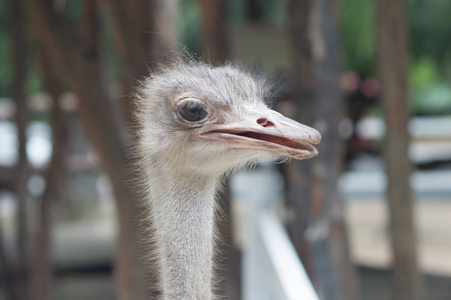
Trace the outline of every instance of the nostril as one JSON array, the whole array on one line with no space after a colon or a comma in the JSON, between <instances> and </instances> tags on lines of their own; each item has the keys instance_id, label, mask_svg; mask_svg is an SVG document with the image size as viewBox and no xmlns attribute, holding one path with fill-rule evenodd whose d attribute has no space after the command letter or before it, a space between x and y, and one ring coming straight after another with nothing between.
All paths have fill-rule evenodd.
<instances>
[{"instance_id":1,"label":"nostril","mask_svg":"<svg viewBox=\"0 0 451 300\"><path fill-rule=\"evenodd\" d=\"M274 123L273 123L265 118L259 118L257 121L258 124L263 127L268 127L275 126Z\"/></svg>"}]
</instances>

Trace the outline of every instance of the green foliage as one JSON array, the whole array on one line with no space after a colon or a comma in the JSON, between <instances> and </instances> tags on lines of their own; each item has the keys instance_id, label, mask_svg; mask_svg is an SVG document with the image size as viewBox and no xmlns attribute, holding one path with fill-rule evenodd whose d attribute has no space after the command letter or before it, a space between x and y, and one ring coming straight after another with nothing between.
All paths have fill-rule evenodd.
<instances>
[{"instance_id":1,"label":"green foliage","mask_svg":"<svg viewBox=\"0 0 451 300\"><path fill-rule=\"evenodd\" d=\"M428 1L416 0L409 0L407 4L410 29L411 61L411 72L410 76L411 94L411 102L414 111L419 114L447 114L451 113L451 89L449 83L451 80L451 56L450 52L451 46L451 20L450 16L451 8L451 1L445 0L432 0Z\"/></svg>"},{"instance_id":2,"label":"green foliage","mask_svg":"<svg viewBox=\"0 0 451 300\"><path fill-rule=\"evenodd\" d=\"M0 97L6 97L11 94L12 76L12 47L9 26L6 15L6 1L2 1L0 5Z\"/></svg>"},{"instance_id":3,"label":"green foliage","mask_svg":"<svg viewBox=\"0 0 451 300\"><path fill-rule=\"evenodd\" d=\"M420 88L413 88L413 94L412 92L411 102L413 110L418 114L423 115L436 115L451 114L451 87L447 84L443 82L435 82L430 85L425 86Z\"/></svg>"},{"instance_id":4,"label":"green foliage","mask_svg":"<svg viewBox=\"0 0 451 300\"><path fill-rule=\"evenodd\" d=\"M200 44L201 46L200 38L201 40L200 17L200 11L195 0L182 0L178 3L180 3L177 26L178 30L179 39L182 45L185 45L188 51L192 54L198 55L202 53Z\"/></svg>"},{"instance_id":5,"label":"green foliage","mask_svg":"<svg viewBox=\"0 0 451 300\"><path fill-rule=\"evenodd\" d=\"M418 88L422 88L433 84L439 80L439 72L436 64L434 60L430 58L422 58L415 62L412 67L410 71L410 82L411 86Z\"/></svg>"},{"instance_id":6,"label":"green foliage","mask_svg":"<svg viewBox=\"0 0 451 300\"><path fill-rule=\"evenodd\" d=\"M345 68L348 70L353 70L366 75L374 75L375 71L376 38L375 35L375 13L372 0L341 0L339 9L341 36L343 46L345 62Z\"/></svg>"},{"instance_id":7,"label":"green foliage","mask_svg":"<svg viewBox=\"0 0 451 300\"><path fill-rule=\"evenodd\" d=\"M444 80L441 76L435 59L425 57L418 60L412 66L410 74L411 98L412 109L418 114L426 115L437 114L447 114L451 113L451 88Z\"/></svg>"},{"instance_id":8,"label":"green foliage","mask_svg":"<svg viewBox=\"0 0 451 300\"><path fill-rule=\"evenodd\" d=\"M33 63L35 64L30 64L30 66L28 70L27 71L26 83L25 84L26 88L25 88L28 95L31 95L42 91L43 89L43 84L41 76L41 72L40 67L38 63ZM29 57L31 61L37 61L37 59L31 59L31 57Z\"/></svg>"},{"instance_id":9,"label":"green foliage","mask_svg":"<svg viewBox=\"0 0 451 300\"><path fill-rule=\"evenodd\" d=\"M273 0L257 0L258 5L261 16L261 20L266 24L274 25L279 27L284 26L287 19L286 6L287 1ZM241 0L228 0L227 3L227 15L229 20L233 22L246 22L247 18L248 2Z\"/></svg>"},{"instance_id":10,"label":"green foliage","mask_svg":"<svg viewBox=\"0 0 451 300\"><path fill-rule=\"evenodd\" d=\"M262 6L262 12L265 23L270 24L281 27L285 26L285 25L287 18L286 6L283 1L275 0L260 0L260 2Z\"/></svg>"},{"instance_id":11,"label":"green foliage","mask_svg":"<svg viewBox=\"0 0 451 300\"><path fill-rule=\"evenodd\" d=\"M58 1L61 2L64 6L64 10L73 20L77 20L77 21L82 19L83 5L82 1L76 0L67 0L63 1Z\"/></svg>"},{"instance_id":12,"label":"green foliage","mask_svg":"<svg viewBox=\"0 0 451 300\"><path fill-rule=\"evenodd\" d=\"M451 46L451 1L447 0L431 0L427 1L419 0L408 0L408 11L410 30L411 48L414 60L416 60L426 56L435 58L436 62L440 64L446 63L450 63L451 61L444 61Z\"/></svg>"},{"instance_id":13,"label":"green foliage","mask_svg":"<svg viewBox=\"0 0 451 300\"><path fill-rule=\"evenodd\" d=\"M448 83L451 79L451 28L451 0L432 0L428 1L418 0L407 0L407 19L409 31L411 57L410 61L411 67L410 74L411 102L414 112L418 114L442 114L451 112L451 90ZM345 68L359 72L366 76L376 76L376 30L374 1L368 0L342 0L340 6L340 22L344 54Z\"/></svg>"},{"instance_id":14,"label":"green foliage","mask_svg":"<svg viewBox=\"0 0 451 300\"><path fill-rule=\"evenodd\" d=\"M228 1L227 2L227 13L228 19L232 22L241 22L245 21L246 17L246 10L245 1L239 0L230 0Z\"/></svg>"}]
</instances>

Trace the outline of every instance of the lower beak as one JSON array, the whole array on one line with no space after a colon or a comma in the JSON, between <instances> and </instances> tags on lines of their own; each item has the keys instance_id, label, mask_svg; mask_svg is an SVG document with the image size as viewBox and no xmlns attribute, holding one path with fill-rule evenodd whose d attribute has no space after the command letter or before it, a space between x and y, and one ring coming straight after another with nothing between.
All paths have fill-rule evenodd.
<instances>
[{"instance_id":1,"label":"lower beak","mask_svg":"<svg viewBox=\"0 0 451 300\"><path fill-rule=\"evenodd\" d=\"M269 110L262 114L252 116L243 121L239 121L226 124L218 124L208 125L202 128L200 132L200 138L219 141L227 144L227 146L234 148L259 150L297 159L304 159L316 156L319 153L313 144L318 144L321 140L321 136L318 131L284 116L274 110Z\"/></svg>"}]
</instances>

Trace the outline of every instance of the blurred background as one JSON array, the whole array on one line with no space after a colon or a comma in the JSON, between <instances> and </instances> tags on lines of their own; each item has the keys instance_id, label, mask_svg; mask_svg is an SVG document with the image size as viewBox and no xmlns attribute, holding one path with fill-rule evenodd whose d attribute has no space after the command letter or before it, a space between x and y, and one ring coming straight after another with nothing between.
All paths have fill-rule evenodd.
<instances>
[{"instance_id":1,"label":"blurred background","mask_svg":"<svg viewBox=\"0 0 451 300\"><path fill-rule=\"evenodd\" d=\"M144 274L153 268L139 260L142 253L138 201L130 153L135 137L133 132L134 90L139 81L165 62L186 52L196 59L219 65L229 61L240 61L249 67L265 70L277 85L280 96L274 108L286 115L318 129L323 135L319 156L312 160L282 164L261 164L251 171L238 173L229 180L229 192L219 196L224 215L217 225L224 239L218 257L219 289L226 299L249 299L247 274L252 274L247 249L264 247L246 228L249 219L258 218L252 211L270 210L284 227L318 294L321 299L451 299L451 11L451 1L443 0L284 0L100 0L1 0L0 10L0 299L146 299L159 293ZM256 265L272 264L264 259ZM270 299L286 299L276 294Z\"/></svg>"}]
</instances>

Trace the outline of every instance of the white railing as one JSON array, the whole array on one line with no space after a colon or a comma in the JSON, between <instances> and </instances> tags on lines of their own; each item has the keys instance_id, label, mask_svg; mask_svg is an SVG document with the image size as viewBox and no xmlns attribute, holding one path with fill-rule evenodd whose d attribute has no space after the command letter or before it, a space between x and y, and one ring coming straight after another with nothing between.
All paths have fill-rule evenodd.
<instances>
[{"instance_id":1,"label":"white railing","mask_svg":"<svg viewBox=\"0 0 451 300\"><path fill-rule=\"evenodd\" d=\"M274 171L272 166L269 165L249 173L239 173L232 180L232 193L234 200L234 210L239 216L235 222L242 225L237 228L236 232L244 235L241 239L243 258L242 262L243 280L243 300L315 300L319 299L291 242L281 222L276 213L279 201L282 196L282 178Z\"/></svg>"}]
</instances>

